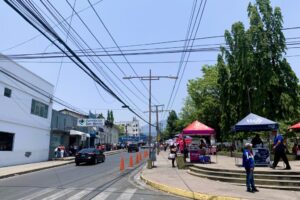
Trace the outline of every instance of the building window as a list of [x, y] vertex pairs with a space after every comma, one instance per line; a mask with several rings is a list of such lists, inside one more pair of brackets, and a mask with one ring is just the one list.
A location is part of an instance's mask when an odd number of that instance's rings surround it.
[[0, 151], [12, 151], [13, 149], [14, 135], [13, 133], [1, 132], [0, 133]]
[[32, 99], [31, 114], [32, 114], [45, 118], [49, 117], [48, 116], [48, 105], [45, 104], [36, 100]]
[[4, 96], [9, 97], [10, 99], [12, 91], [12, 90], [8, 88], [5, 88], [4, 91]]

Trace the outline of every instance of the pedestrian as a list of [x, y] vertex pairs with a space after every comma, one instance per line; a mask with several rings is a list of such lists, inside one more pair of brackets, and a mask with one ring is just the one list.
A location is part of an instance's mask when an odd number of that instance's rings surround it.
[[177, 148], [175, 144], [173, 143], [171, 143], [170, 146], [170, 150], [169, 159], [172, 160], [172, 166], [174, 169], [175, 165], [175, 161], [177, 154]]
[[59, 157], [58, 156], [58, 148], [57, 146], [54, 150], [55, 158]]
[[247, 192], [258, 192], [257, 188], [255, 187], [254, 176], [254, 158], [252, 150], [252, 144], [250, 143], [246, 143], [243, 152], [243, 167], [245, 168], [246, 176], [246, 182]]
[[259, 134], [256, 134], [256, 135], [252, 140], [251, 142], [253, 146], [254, 149], [255, 147], [256, 149], [257, 145], [261, 144], [263, 147], [263, 142], [260, 137]]
[[272, 166], [270, 167], [274, 169], [275, 169], [277, 165], [280, 160], [281, 157], [286, 166], [285, 170], [290, 170], [291, 168], [290, 166], [286, 155], [285, 152], [284, 138], [279, 134], [277, 130], [272, 131], [272, 133], [274, 137], [274, 143], [273, 147], [274, 153], [274, 161]]
[[65, 149], [64, 145], [60, 145], [60, 151], [61, 149], [60, 153], [60, 157], [63, 158], [64, 157]]
[[59, 158], [61, 157], [61, 147], [60, 144], [57, 148], [57, 154], [56, 152], [57, 158]]

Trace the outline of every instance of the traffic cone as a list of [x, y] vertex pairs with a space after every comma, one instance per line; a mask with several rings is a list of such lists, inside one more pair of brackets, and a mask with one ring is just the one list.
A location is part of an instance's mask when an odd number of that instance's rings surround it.
[[130, 158], [129, 167], [133, 167], [134, 163], [133, 164], [133, 159], [132, 154], [130, 154]]
[[136, 164], [139, 164], [139, 157], [137, 152], [136, 155]]
[[140, 151], [139, 156], [141, 162], [143, 158], [142, 157], [142, 153]]
[[124, 164], [125, 166], [124, 160], [123, 156], [122, 158], [121, 156], [120, 165], [120, 171], [123, 171], [125, 167]]
[[147, 154], [145, 150], [144, 153], [144, 158], [147, 158]]

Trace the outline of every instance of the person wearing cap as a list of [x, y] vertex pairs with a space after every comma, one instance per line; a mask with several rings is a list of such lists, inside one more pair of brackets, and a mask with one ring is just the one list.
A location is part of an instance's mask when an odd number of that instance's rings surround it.
[[274, 143], [273, 147], [274, 153], [274, 161], [272, 166], [270, 167], [274, 169], [275, 169], [281, 157], [284, 162], [286, 166], [285, 170], [290, 170], [291, 168], [288, 161], [287, 157], [285, 153], [285, 147], [284, 142], [283, 144], [284, 139], [278, 132], [277, 130], [273, 130], [272, 133], [272, 134], [274, 137]]
[[255, 187], [254, 176], [254, 157], [252, 151], [252, 144], [250, 143], [246, 143], [245, 146], [243, 153], [243, 167], [245, 168], [246, 174], [246, 182], [247, 192], [258, 192], [257, 188]]

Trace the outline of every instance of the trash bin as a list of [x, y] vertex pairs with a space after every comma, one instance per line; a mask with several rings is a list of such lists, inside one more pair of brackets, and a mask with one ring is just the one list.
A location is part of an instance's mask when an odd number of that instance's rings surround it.
[[176, 158], [176, 161], [178, 169], [185, 169], [184, 155], [182, 154], [178, 154]]

